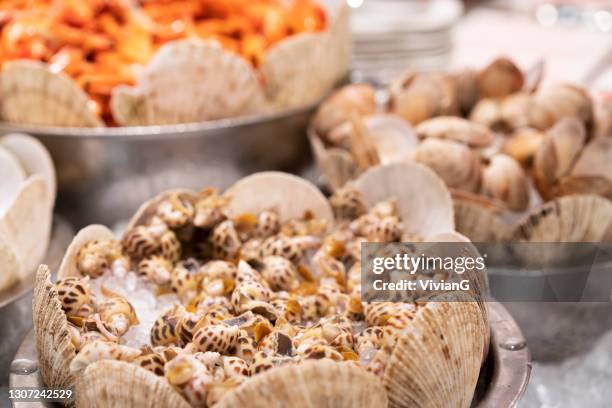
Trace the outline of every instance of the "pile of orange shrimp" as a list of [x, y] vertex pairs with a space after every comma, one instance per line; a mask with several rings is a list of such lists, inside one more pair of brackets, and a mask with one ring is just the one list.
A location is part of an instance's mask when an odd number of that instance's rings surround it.
[[170, 41], [190, 37], [197, 37], [216, 40], [225, 48], [241, 55], [255, 67], [260, 65], [268, 48], [284, 38], [302, 32], [315, 32], [325, 29], [326, 19], [324, 10], [312, 0], [293, 0], [289, 2], [281, 0], [1, 0], [0, 5], [0, 67], [7, 61], [19, 59], [32, 59], [48, 63], [55, 72], [63, 72], [74, 78], [96, 105], [96, 111], [108, 124], [112, 124], [109, 102], [112, 90], [117, 85], [134, 83], [139, 72], [160, 46]]

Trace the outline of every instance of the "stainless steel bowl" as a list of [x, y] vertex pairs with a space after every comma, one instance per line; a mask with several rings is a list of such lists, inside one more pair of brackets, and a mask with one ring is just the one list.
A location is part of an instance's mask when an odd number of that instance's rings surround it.
[[116, 128], [60, 128], [17, 126], [0, 123], [0, 135], [15, 132], [28, 133], [42, 141], [50, 151], [57, 169], [59, 189], [57, 211], [78, 227], [91, 223], [113, 224], [130, 216], [141, 203], [165, 189], [180, 187], [199, 189], [209, 185], [224, 188], [247, 174], [263, 170], [280, 170], [299, 172], [311, 156], [304, 130], [316, 105], [261, 116], [245, 117], [183, 125]]
[[[0, 387], [8, 384], [8, 371], [13, 356], [24, 336], [32, 328], [32, 292], [36, 271], [32, 271], [29, 276], [10, 288], [0, 292], [0, 375]], [[43, 262], [48, 265], [53, 271], [57, 270], [64, 254], [73, 236], [73, 228], [65, 221], [57, 217], [54, 221], [49, 248]]]
[[[491, 344], [489, 356], [482, 369], [472, 406], [480, 408], [515, 407], [525, 391], [528, 383], [531, 369], [529, 352], [524, 339], [520, 330], [510, 315], [501, 304], [493, 302], [489, 304], [491, 331]], [[30, 332], [25, 338], [15, 356], [10, 373], [10, 387], [42, 387], [43, 383], [38, 369], [37, 356], [34, 333]], [[15, 408], [40, 408], [52, 406], [41, 403], [30, 403], [26, 406], [16, 403]]]

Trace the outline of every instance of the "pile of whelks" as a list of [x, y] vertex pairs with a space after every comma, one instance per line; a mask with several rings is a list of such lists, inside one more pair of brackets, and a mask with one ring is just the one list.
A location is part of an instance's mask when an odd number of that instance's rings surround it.
[[56, 186], [55, 171], [50, 155], [42, 144], [32, 137], [18, 134], [13, 134], [0, 137], [0, 291], [7, 289], [17, 282], [27, 277], [31, 278], [45, 255], [50, 238]]
[[[489, 288], [485, 276], [474, 275], [470, 292], [440, 294], [417, 302], [361, 302], [360, 246], [363, 241], [391, 242], [423, 240], [430, 242], [459, 242], [475, 252], [468, 239], [454, 231], [453, 201], [443, 182], [430, 169], [412, 162], [372, 168], [327, 200], [313, 184], [292, 175], [274, 172], [259, 173], [240, 180], [223, 194], [212, 188], [198, 193], [182, 190], [168, 191], [145, 203], [132, 219], [121, 240], [101, 225], [88, 226], [77, 234], [66, 253], [54, 285], [47, 267], [40, 267], [35, 288], [33, 314], [42, 377], [48, 387], [76, 386], [76, 406], [245, 407], [367, 407], [450, 406], [469, 407], [489, 344], [488, 314], [484, 301]], [[150, 329], [150, 339], [137, 346], [127, 342], [145, 312], [134, 300], [96, 282], [111, 276], [116, 281], [133, 275], [156, 294], [174, 294], [176, 302], [157, 317]]]
[[[411, 161], [423, 164], [435, 171], [451, 190], [455, 201], [458, 231], [477, 241], [535, 239], [531, 226], [540, 223], [541, 214], [562, 211], [567, 216], [586, 207], [609, 213], [612, 184], [612, 103], [594, 100], [587, 91], [577, 86], [566, 84], [540, 86], [543, 69], [541, 64], [525, 74], [510, 60], [500, 57], [480, 71], [466, 70], [455, 73], [405, 73], [387, 88], [388, 102], [381, 106], [377, 101], [375, 88], [367, 84], [348, 85], [334, 93], [322, 104], [313, 120], [309, 133], [312, 147], [320, 169], [332, 191], [339, 188], [369, 167], [379, 164]], [[607, 231], [570, 238], [588, 241], [611, 238], [610, 222], [605, 221]], [[537, 237], [545, 240], [562, 241], [571, 237], [552, 233]], [[517, 217], [528, 214], [528, 220], [517, 226]]]

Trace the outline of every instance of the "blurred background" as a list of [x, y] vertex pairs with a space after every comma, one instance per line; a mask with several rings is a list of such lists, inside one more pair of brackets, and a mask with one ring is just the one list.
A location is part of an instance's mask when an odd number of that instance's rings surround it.
[[529, 69], [543, 59], [546, 63], [545, 82], [573, 82], [590, 86], [601, 92], [612, 90], [612, 2], [607, 0], [577, 0], [571, 1], [511, 0], [476, 1], [442, 0], [346, 0], [353, 8], [354, 59], [355, 77], [375, 79], [385, 82], [407, 67], [417, 70], [453, 69], [467, 66], [479, 68], [501, 54], [511, 57], [524, 69]]

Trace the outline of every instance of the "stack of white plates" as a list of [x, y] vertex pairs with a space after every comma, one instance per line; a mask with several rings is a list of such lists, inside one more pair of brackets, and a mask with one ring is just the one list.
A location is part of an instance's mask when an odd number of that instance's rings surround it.
[[450, 62], [452, 42], [451, 30], [456, 21], [461, 17], [463, 10], [462, 3], [457, 0], [347, 0], [354, 8], [352, 14], [352, 28], [354, 43], [353, 57], [354, 79], [375, 81], [385, 83], [406, 69], [423, 70], [437, 70], [445, 68]]

